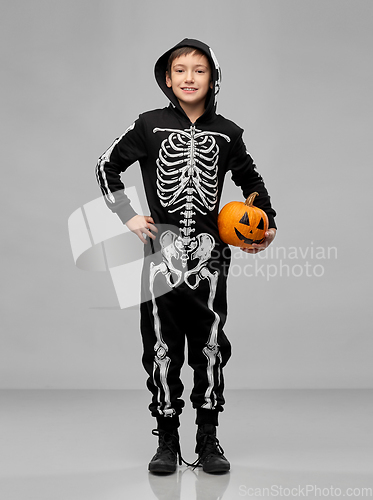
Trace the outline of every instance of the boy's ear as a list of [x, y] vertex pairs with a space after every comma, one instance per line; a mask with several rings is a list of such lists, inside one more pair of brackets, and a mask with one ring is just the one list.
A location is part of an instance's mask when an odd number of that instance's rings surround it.
[[170, 77], [168, 72], [166, 70], [166, 83], [167, 87], [171, 88], [172, 86], [171, 78]]
[[210, 89], [213, 89], [213, 81], [210, 81]]

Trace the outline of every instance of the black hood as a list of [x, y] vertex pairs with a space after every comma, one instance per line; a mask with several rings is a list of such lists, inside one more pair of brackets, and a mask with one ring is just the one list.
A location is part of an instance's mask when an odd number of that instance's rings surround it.
[[158, 84], [161, 89], [174, 106], [184, 113], [178, 101], [171, 88], [167, 87], [166, 82], [166, 73], [168, 60], [171, 53], [176, 49], [187, 46], [201, 50], [207, 57], [210, 63], [212, 74], [213, 88], [209, 92], [206, 99], [204, 118], [210, 117], [216, 110], [217, 101], [216, 98], [220, 89], [221, 79], [221, 72], [219, 64], [211, 48], [206, 44], [198, 40], [186, 38], [180, 42], [162, 55], [155, 64], [155, 77]]

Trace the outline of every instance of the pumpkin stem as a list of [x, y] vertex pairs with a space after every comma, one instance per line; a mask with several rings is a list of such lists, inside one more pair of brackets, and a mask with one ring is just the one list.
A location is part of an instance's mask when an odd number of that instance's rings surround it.
[[257, 198], [255, 197], [260, 195], [256, 192], [253, 193], [248, 196], [247, 200], [246, 198], [245, 205], [249, 206], [253, 206], [254, 199]]

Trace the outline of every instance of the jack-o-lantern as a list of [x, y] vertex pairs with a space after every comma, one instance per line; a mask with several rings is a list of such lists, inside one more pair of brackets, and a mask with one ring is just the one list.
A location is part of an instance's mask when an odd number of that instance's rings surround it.
[[252, 248], [252, 243], [260, 244], [264, 241], [266, 232], [268, 228], [268, 217], [264, 211], [257, 207], [253, 206], [254, 199], [259, 194], [255, 192], [249, 196], [245, 202], [240, 202], [234, 201], [227, 204], [223, 207], [218, 216], [218, 226], [220, 237], [225, 243], [242, 248]]

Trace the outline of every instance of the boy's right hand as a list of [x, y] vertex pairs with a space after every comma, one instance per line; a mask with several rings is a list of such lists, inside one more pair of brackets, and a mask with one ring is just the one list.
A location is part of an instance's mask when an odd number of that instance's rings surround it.
[[153, 232], [157, 234], [158, 230], [154, 224], [153, 218], [149, 216], [137, 215], [127, 221], [126, 225], [131, 231], [135, 233], [144, 244], [147, 244], [147, 240], [145, 239], [144, 235], [146, 235], [154, 240], [156, 236]]

